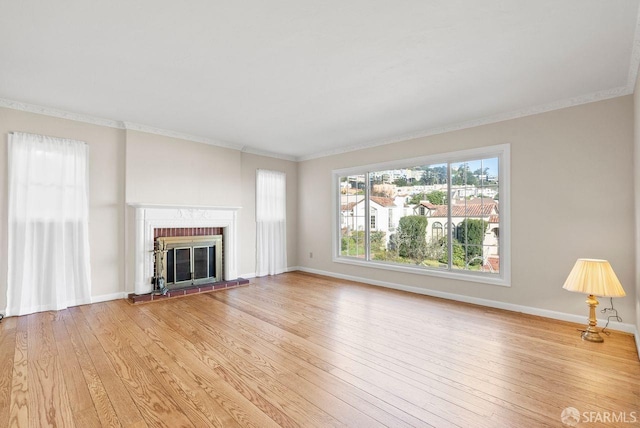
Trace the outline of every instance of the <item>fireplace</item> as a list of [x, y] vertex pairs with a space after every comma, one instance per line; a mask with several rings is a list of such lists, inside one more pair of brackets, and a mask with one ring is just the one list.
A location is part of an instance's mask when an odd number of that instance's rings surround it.
[[190, 236], [160, 237], [156, 238], [155, 281], [156, 288], [161, 288], [171, 289], [217, 282], [222, 280], [223, 246], [223, 235], [205, 235], [203, 236]]
[[[166, 287], [176, 289], [191, 285], [191, 274], [194, 280], [209, 283], [234, 280], [238, 278], [237, 246], [237, 207], [204, 207], [136, 205], [136, 229], [134, 284], [134, 294], [150, 293], [157, 289], [158, 267], [157, 240], [161, 238], [167, 252], [172, 251], [173, 265], [178, 261], [180, 267], [178, 271], [173, 270], [173, 282], [169, 284], [168, 260], [164, 260], [163, 270]], [[207, 262], [205, 267], [203, 246], [207, 248], [206, 253]], [[218, 261], [208, 261], [210, 256], [214, 255]], [[215, 274], [204, 278], [205, 268], [208, 274]]]

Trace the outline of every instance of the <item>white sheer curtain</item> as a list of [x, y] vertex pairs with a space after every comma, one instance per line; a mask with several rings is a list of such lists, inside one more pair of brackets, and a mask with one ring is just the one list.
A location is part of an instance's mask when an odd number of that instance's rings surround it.
[[40, 311], [64, 309], [69, 306], [90, 303], [91, 291], [88, 228], [88, 147], [84, 142], [20, 133], [14, 133], [9, 135], [8, 262], [7, 301], [6, 315], [22, 315]]
[[287, 268], [286, 247], [286, 175], [282, 172], [257, 169], [256, 192], [257, 249], [256, 254], [256, 276], [262, 276], [283, 273]]

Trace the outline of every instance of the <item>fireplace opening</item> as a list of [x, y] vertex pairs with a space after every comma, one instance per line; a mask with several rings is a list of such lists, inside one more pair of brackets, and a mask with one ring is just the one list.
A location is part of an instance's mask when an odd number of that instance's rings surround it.
[[156, 289], [163, 291], [197, 285], [215, 283], [223, 280], [223, 235], [206, 235], [204, 236], [189, 236], [157, 237], [155, 241], [155, 266], [154, 285]]

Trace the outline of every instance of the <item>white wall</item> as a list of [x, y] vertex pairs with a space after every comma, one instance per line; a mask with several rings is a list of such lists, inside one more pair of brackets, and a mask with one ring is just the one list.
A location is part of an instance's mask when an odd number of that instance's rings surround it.
[[241, 151], [136, 131], [127, 130], [126, 135], [126, 203], [137, 203], [183, 205], [234, 206], [242, 206], [241, 166]]
[[[627, 293], [627, 297], [616, 300], [615, 304], [626, 323], [633, 323], [636, 315], [633, 167], [633, 100], [631, 95], [513, 120], [301, 162], [298, 169], [299, 179], [299, 266], [309, 269], [444, 292], [588, 317], [584, 296], [563, 290], [562, 286], [576, 259], [580, 257], [604, 258], [610, 260]], [[332, 205], [331, 170], [504, 143], [511, 143], [512, 287], [504, 287], [334, 263], [331, 254], [331, 231]], [[312, 260], [306, 256], [311, 250], [315, 254]]]

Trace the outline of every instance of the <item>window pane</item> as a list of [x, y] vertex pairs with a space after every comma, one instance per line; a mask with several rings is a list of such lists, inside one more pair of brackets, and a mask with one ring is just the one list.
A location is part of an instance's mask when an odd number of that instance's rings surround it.
[[434, 222], [431, 228], [432, 235], [431, 233], [430, 241], [438, 241], [442, 239], [444, 230], [442, 223], [438, 222]]
[[366, 219], [365, 206], [365, 174], [341, 177], [339, 182], [340, 188], [340, 255], [347, 256], [365, 258], [365, 223]]
[[370, 241], [370, 258], [373, 260], [385, 260], [390, 234], [393, 224], [390, 220], [393, 216], [391, 213], [395, 207], [395, 202], [394, 198], [396, 185], [393, 184], [393, 180], [397, 179], [391, 171], [378, 171], [369, 173], [369, 193], [370, 197], [369, 204], [369, 210], [371, 218], [369, 243]]
[[499, 273], [499, 256], [498, 252], [499, 238], [499, 209], [497, 197], [498, 181], [498, 158], [489, 158], [456, 163], [451, 164], [452, 174], [452, 222], [457, 225], [455, 233], [453, 265], [456, 269], [474, 270], [492, 273]]
[[371, 182], [370, 193], [370, 211], [376, 216], [375, 228], [371, 228], [370, 242], [372, 259], [381, 261], [435, 268], [447, 268], [446, 260], [447, 238], [444, 232], [443, 222], [436, 220], [440, 225], [433, 229], [430, 217], [437, 212], [446, 214], [446, 201], [448, 189], [446, 164], [416, 166], [403, 169], [374, 171], [370, 173]]

